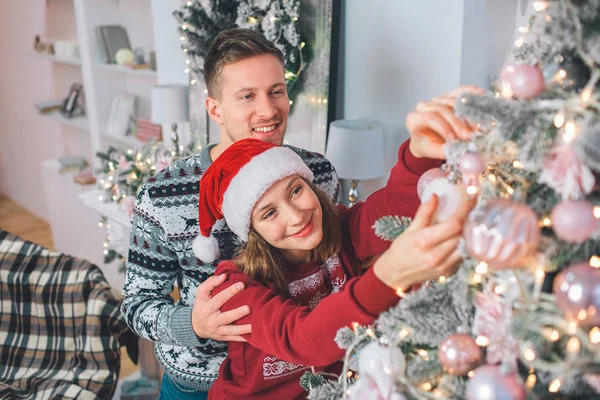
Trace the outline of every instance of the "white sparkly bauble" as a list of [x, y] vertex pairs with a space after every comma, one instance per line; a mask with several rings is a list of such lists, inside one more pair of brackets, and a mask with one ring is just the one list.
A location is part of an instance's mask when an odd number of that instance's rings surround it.
[[134, 62], [134, 56], [133, 52], [129, 49], [125, 48], [118, 50], [115, 55], [115, 60], [117, 64], [121, 65], [126, 64], [130, 64]]
[[359, 377], [364, 374], [375, 375], [388, 373], [394, 375], [404, 375], [406, 364], [404, 355], [400, 349], [396, 346], [385, 347], [381, 346], [376, 342], [371, 342], [360, 351], [358, 363]]
[[422, 203], [427, 202], [433, 194], [437, 195], [439, 200], [437, 209], [434, 215], [434, 219], [439, 222], [442, 222], [448, 219], [454, 215], [468, 199], [464, 187], [450, 183], [447, 179], [443, 178], [432, 180], [424, 189], [421, 198]]
[[467, 381], [466, 396], [466, 400], [527, 400], [527, 392], [521, 382], [519, 377], [515, 374], [502, 375], [499, 365], [483, 365], [474, 370], [474, 375]]

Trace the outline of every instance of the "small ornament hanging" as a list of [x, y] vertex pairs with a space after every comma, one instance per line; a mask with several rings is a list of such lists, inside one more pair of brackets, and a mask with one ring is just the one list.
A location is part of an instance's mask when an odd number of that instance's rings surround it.
[[538, 67], [527, 64], [520, 64], [516, 65], [509, 65], [501, 72], [501, 76], [503, 88], [507, 89], [510, 93], [518, 98], [527, 99], [531, 99], [536, 97], [544, 91], [544, 79], [542, 71]]
[[371, 342], [362, 349], [359, 354], [358, 366], [359, 368], [359, 376], [365, 374], [373, 375], [380, 374], [387, 370], [392, 374], [404, 374], [406, 364], [404, 355], [399, 347], [395, 346], [391, 346], [387, 347], [381, 346], [376, 342]]
[[481, 363], [483, 357], [481, 348], [477, 344], [471, 336], [464, 334], [452, 334], [445, 339], [441, 344], [439, 348], [438, 355], [439, 362], [446, 371], [452, 375], [461, 376], [465, 375], [476, 367]]
[[566, 268], [558, 274], [553, 284], [553, 291], [556, 297], [556, 304], [565, 314], [569, 319], [578, 321], [582, 326], [596, 326], [600, 325], [600, 269], [592, 267], [588, 262], [580, 262], [572, 265]]
[[463, 230], [467, 250], [471, 256], [480, 261], [484, 261], [493, 269], [516, 268], [524, 258], [535, 250], [539, 241], [540, 231], [537, 218], [533, 210], [526, 205], [505, 199], [491, 199], [476, 212], [472, 213]]
[[527, 397], [527, 393], [518, 375], [514, 374], [503, 375], [498, 365], [484, 365], [476, 369], [473, 375], [467, 383], [466, 394], [467, 400], [525, 400]]
[[579, 58], [565, 58], [559, 55], [559, 56], [554, 57], [554, 61], [543, 66], [543, 74], [545, 86], [551, 88], [559, 87], [563, 89], [569, 89], [574, 88], [579, 89], [583, 88], [590, 78], [590, 72], [583, 61]]
[[459, 162], [459, 169], [462, 175], [463, 179], [463, 185], [468, 186], [479, 186], [481, 176], [486, 169], [486, 164], [482, 157], [478, 154], [472, 153], [467, 153], [460, 157]]
[[564, 200], [553, 207], [551, 214], [552, 224], [555, 234], [562, 240], [572, 243], [582, 243], [590, 239], [597, 226], [598, 222], [594, 215], [594, 206], [590, 203], [586, 201]]

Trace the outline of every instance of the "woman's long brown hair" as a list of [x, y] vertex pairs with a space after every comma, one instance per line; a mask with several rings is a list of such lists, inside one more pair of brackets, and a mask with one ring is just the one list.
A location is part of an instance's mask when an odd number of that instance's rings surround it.
[[[289, 297], [288, 284], [286, 269], [289, 265], [279, 250], [271, 245], [251, 227], [250, 228], [247, 242], [242, 248], [236, 258], [237, 267], [244, 273], [253, 279], [267, 286], [273, 287], [277, 293], [285, 297]], [[338, 252], [341, 245], [340, 218], [338, 210], [326, 194], [311, 182], [304, 180], [315, 194], [322, 208], [322, 219], [323, 239], [311, 253], [311, 259], [321, 264]]]

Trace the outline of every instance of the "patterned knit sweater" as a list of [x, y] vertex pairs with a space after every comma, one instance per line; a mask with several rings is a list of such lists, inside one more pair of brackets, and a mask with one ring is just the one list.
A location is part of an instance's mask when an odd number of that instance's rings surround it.
[[[198, 285], [212, 275], [220, 260], [232, 259], [241, 241], [229, 229], [223, 221], [218, 222], [212, 230], [219, 243], [221, 258], [212, 263], [203, 263], [196, 258], [192, 250], [192, 242], [199, 233], [198, 218], [198, 198], [200, 177], [211, 163], [209, 146], [197, 154], [174, 163], [146, 182], [139, 194], [133, 211], [126, 277], [123, 292], [124, 300], [121, 309], [130, 328], [139, 336], [156, 342], [155, 353], [164, 370], [171, 379], [187, 387], [208, 391], [217, 376], [220, 365], [227, 353], [226, 343], [205, 339], [199, 339], [194, 332], [191, 323], [191, 314]], [[339, 180], [331, 164], [322, 155], [288, 146], [301, 156], [314, 175], [313, 182], [335, 200], [339, 200]], [[180, 299], [176, 305], [170, 295], [176, 282], [179, 289]]]

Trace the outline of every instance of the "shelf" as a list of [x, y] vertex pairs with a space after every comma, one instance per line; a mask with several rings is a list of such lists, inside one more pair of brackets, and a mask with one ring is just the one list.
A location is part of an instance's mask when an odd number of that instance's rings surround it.
[[120, 73], [124, 73], [132, 75], [144, 76], [156, 78], [158, 72], [150, 69], [137, 69], [125, 67], [117, 64], [96, 64], [97, 68]]
[[129, 229], [130, 225], [130, 219], [124, 212], [120, 210], [119, 205], [115, 202], [104, 203], [100, 198], [102, 194], [98, 188], [93, 190], [88, 191], [78, 194], [83, 203], [90, 208], [96, 211], [109, 220]]
[[28, 56], [35, 58], [47, 60], [50, 60], [56, 63], [75, 66], [81, 66], [81, 60], [77, 58], [70, 58], [58, 57], [54, 55], [44, 54], [31, 53], [27, 53]]
[[43, 117], [48, 117], [62, 124], [74, 127], [83, 131], [89, 131], [89, 124], [88, 120], [86, 116], [79, 116], [68, 118], [64, 116], [58, 111], [53, 111], [45, 114], [39, 113]]
[[133, 150], [143, 147], [145, 143], [132, 136], [119, 137], [107, 134], [102, 134], [102, 139], [106, 141], [119, 147], [126, 147]]

